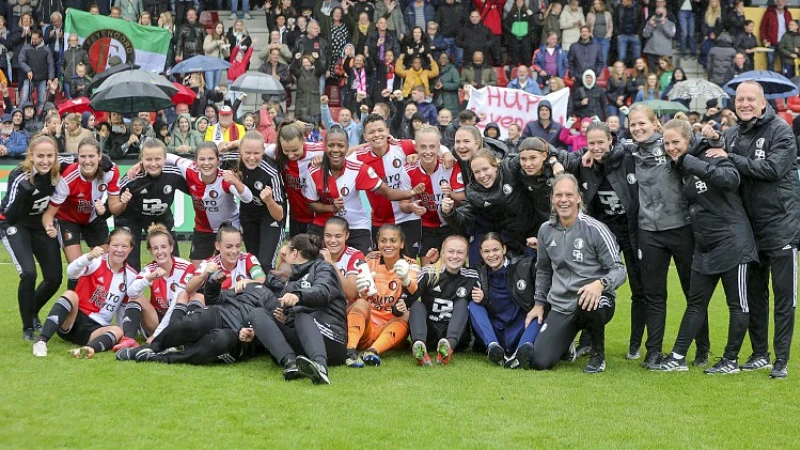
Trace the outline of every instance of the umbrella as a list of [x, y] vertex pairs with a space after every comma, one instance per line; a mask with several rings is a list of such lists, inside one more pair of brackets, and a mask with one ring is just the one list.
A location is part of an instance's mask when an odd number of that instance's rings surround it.
[[163, 92], [160, 88], [152, 84], [144, 83], [127, 83], [123, 84], [115, 84], [99, 92], [92, 97], [91, 106], [96, 110], [126, 113], [136, 113], [144, 111], [150, 112], [168, 108], [172, 106], [172, 101], [168, 95]]
[[232, 65], [221, 58], [208, 57], [203, 55], [197, 55], [177, 64], [171, 69], [171, 73], [175, 74], [176, 73], [182, 74], [186, 73], [201, 72], [219, 70], [227, 70]]
[[657, 114], [673, 114], [677, 112], [687, 112], [689, 111], [687, 107], [677, 102], [668, 101], [660, 100], [649, 100], [636, 103], [644, 105], [651, 107]]
[[725, 91], [731, 95], [735, 95], [736, 89], [740, 83], [747, 80], [756, 81], [763, 87], [766, 99], [773, 99], [790, 97], [800, 94], [800, 89], [789, 79], [778, 73], [770, 71], [749, 71], [735, 77], [724, 86]]
[[164, 77], [151, 72], [140, 70], [130, 70], [121, 72], [108, 77], [100, 86], [95, 89], [95, 93], [101, 92], [111, 86], [118, 84], [138, 83], [151, 84], [162, 90], [168, 97], [176, 94], [178, 89]]
[[92, 81], [87, 88], [87, 91], [90, 93], [96, 88], [100, 86], [107, 78], [113, 75], [121, 72], [130, 70], [139, 69], [140, 67], [139, 65], [131, 64], [118, 64], [120, 65], [113, 66], [100, 73], [95, 75]]
[[285, 94], [285, 90], [279, 79], [271, 75], [255, 71], [248, 71], [237, 78], [231, 86], [232, 90], [257, 93], [268, 95], [280, 95]]
[[65, 101], [58, 106], [58, 111], [60, 116], [70, 113], [76, 113], [81, 114], [87, 111], [92, 111], [90, 104], [90, 100], [85, 97], [78, 97], [80, 98], [75, 98]]
[[676, 83], [670, 91], [668, 95], [670, 100], [699, 98], [710, 99], [717, 99], [723, 97], [729, 97], [727, 93], [718, 85], [707, 80], [701, 79], [691, 79]]
[[171, 97], [174, 104], [184, 103], [188, 104], [192, 104], [198, 95], [188, 87], [176, 82], [171, 83], [179, 91]]

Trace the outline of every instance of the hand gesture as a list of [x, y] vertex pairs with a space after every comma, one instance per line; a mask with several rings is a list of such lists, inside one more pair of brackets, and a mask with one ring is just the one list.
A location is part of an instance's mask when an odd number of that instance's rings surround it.
[[320, 97], [320, 101], [321, 105], [327, 105], [329, 101], [329, 99], [327, 95], [324, 95]]
[[703, 136], [709, 139], [714, 140], [719, 140], [721, 136], [714, 127], [716, 125], [716, 121], [710, 121], [703, 125], [701, 132]]
[[125, 188], [127, 189], [120, 195], [120, 201], [125, 204], [129, 203], [133, 196], [132, 195], [129, 189]]
[[208, 277], [219, 269], [219, 266], [215, 263], [207, 263], [204, 268], [202, 275], [204, 277]]
[[419, 195], [425, 192], [425, 184], [423, 183], [420, 183], [417, 185], [413, 187], [412, 191], [414, 195]]
[[537, 249], [538, 247], [538, 239], [535, 237], [528, 237], [526, 240], [526, 246], [533, 249]]
[[163, 268], [159, 267], [154, 271], [149, 273], [146, 277], [147, 280], [151, 282], [155, 280], [155, 279], [162, 278], [167, 275], [166, 271]]
[[[371, 284], [371, 282], [368, 276], [359, 272], [356, 278], [356, 284], [357, 290], [362, 297], [365, 298]], [[374, 279], [374, 273], [373, 276]]]
[[342, 197], [338, 197], [333, 200], [333, 205], [336, 209], [337, 212], [343, 210], [345, 205], [344, 206], [344, 201]]
[[397, 277], [402, 282], [403, 286], [407, 286], [411, 281], [409, 277], [410, 264], [404, 259], [400, 259], [396, 261], [392, 269]]
[[259, 197], [263, 203], [267, 203], [269, 199], [271, 199], [273, 195], [273, 192], [271, 187], [267, 186], [265, 188], [260, 191]]
[[484, 298], [484, 293], [482, 289], [478, 286], [474, 286], [472, 289], [471, 295], [472, 301], [473, 301], [478, 304], [480, 304]]
[[106, 252], [102, 247], [98, 246], [96, 247], [95, 247], [86, 255], [88, 260], [91, 261], [95, 259], [103, 256]]
[[234, 287], [234, 291], [235, 293], [239, 293], [243, 291], [246, 286], [251, 283], [255, 281], [254, 280], [248, 279], [241, 279], [236, 282]]
[[131, 134], [128, 140], [128, 144], [130, 145], [134, 145], [134, 144], [139, 142], [139, 138], [135, 134]]
[[444, 215], [448, 215], [452, 213], [454, 208], [454, 200], [449, 197], [445, 197], [442, 199], [441, 208], [442, 212]]
[[326, 248], [324, 248], [320, 250], [320, 254], [323, 256], [324, 260], [331, 264], [334, 264], [334, 262], [331, 255], [329, 250]]
[[103, 216], [106, 212], [106, 208], [104, 202], [100, 199], [96, 200], [95, 200], [94, 204], [95, 210], [98, 216]]
[[394, 98], [398, 101], [402, 101], [403, 99], [403, 94], [401, 90], [395, 90], [393, 93]]
[[366, 104], [362, 104], [360, 107], [360, 112], [363, 114], [369, 114], [369, 108]]
[[396, 310], [404, 314], [408, 312], [408, 309], [404, 299], [399, 299], [394, 305]]
[[[576, 120], [574, 117], [570, 117], [567, 121], [564, 126], [567, 128], [570, 128], [575, 124]], [[584, 99], [587, 100], [589, 99]]]
[[441, 183], [440, 184], [440, 190], [443, 195], [449, 197], [452, 195], [452, 189], [449, 183], [447, 182], [443, 182]]
[[594, 158], [591, 152], [587, 152], [581, 157], [581, 161], [583, 166], [588, 168], [593, 167], [594, 162]]
[[412, 203], [411, 202], [412, 213], [416, 215], [420, 216], [424, 215], [427, 211], [427, 209], [422, 204], [421, 200], [417, 200]]
[[454, 166], [456, 162], [455, 157], [451, 154], [453, 153], [445, 153], [442, 157], [442, 162], [443, 166], [445, 169], [449, 169], [453, 167]]
[[228, 170], [223, 170], [223, 181], [224, 181], [230, 184], [238, 184], [240, 181], [238, 177], [232, 171]]
[[417, 154], [410, 154], [412, 155], [408, 155], [406, 159], [406, 163], [409, 165], [412, 165], [416, 163], [419, 159], [419, 155]]
[[425, 255], [425, 259], [432, 264], [439, 260], [440, 255], [439, 250], [435, 248], [432, 248], [428, 250], [428, 251]]
[[390, 90], [389, 89], [385, 89], [381, 91], [381, 95], [383, 98], [387, 98], [392, 94]]
[[322, 163], [322, 156], [315, 156], [312, 160], [310, 164], [310, 165], [312, 168], [316, 168], [321, 167]]
[[126, 176], [130, 179], [131, 179], [135, 178], [138, 174], [142, 172], [143, 168], [143, 163], [138, 163], [140, 164], [135, 164], [131, 166], [127, 172]]

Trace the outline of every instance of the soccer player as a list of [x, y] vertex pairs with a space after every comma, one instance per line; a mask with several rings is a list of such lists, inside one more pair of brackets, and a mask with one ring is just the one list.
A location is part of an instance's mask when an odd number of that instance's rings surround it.
[[[695, 236], [695, 246], [688, 302], [673, 350], [655, 370], [664, 371], [687, 371], [686, 353], [696, 333], [702, 326], [709, 302], [717, 285], [721, 281], [725, 291], [730, 317], [728, 331], [728, 341], [722, 358], [713, 366], [704, 371], [708, 374], [727, 374], [739, 372], [737, 358], [745, 336], [749, 319], [746, 287], [748, 264], [757, 260], [757, 251], [753, 233], [739, 194], [740, 175], [728, 158], [711, 158], [705, 154], [709, 144], [705, 139], [692, 146], [694, 134], [690, 122], [674, 119], [664, 125], [664, 147], [682, 178], [682, 193], [687, 198], [692, 215], [692, 226]], [[706, 134], [717, 135], [711, 125], [706, 124]]]
[[[23, 163], [11, 171], [8, 177], [8, 189], [0, 207], [0, 235], [3, 243], [19, 272], [20, 280], [17, 291], [19, 309], [22, 322], [23, 340], [34, 341], [35, 334], [42, 326], [38, 316], [39, 311], [57, 291], [61, 284], [63, 269], [57, 240], [48, 236], [43, 228], [42, 216], [48, 206], [49, 199], [60, 179], [57, 144], [50, 136], [42, 135], [31, 140]], [[43, 279], [37, 288], [36, 283], [37, 274], [36, 261], [38, 261], [42, 271]]]
[[[404, 255], [405, 239], [402, 229], [398, 225], [388, 224], [382, 226], [378, 233], [378, 252], [371, 254], [367, 261], [369, 269], [374, 275], [374, 286], [377, 291], [375, 295], [368, 295], [371, 284], [367, 273], [359, 273], [356, 281], [360, 298], [350, 305], [347, 316], [348, 333], [346, 365], [359, 368], [367, 364], [374, 366], [380, 366], [380, 353], [400, 345], [404, 342], [408, 332], [408, 309], [405, 300], [417, 291], [417, 280], [419, 268], [415, 260]], [[356, 350], [365, 349], [360, 355]]]
[[469, 317], [468, 306], [474, 290], [479, 290], [477, 272], [466, 268], [468, 249], [468, 241], [463, 236], [453, 235], [445, 238], [441, 248], [441, 253], [436, 249], [430, 249], [426, 254], [427, 259], [434, 260], [435, 264], [423, 267], [418, 279], [418, 290], [410, 301], [409, 324], [412, 343], [412, 353], [421, 366], [428, 366], [432, 364], [428, 351], [428, 347], [436, 348], [436, 360], [438, 364], [449, 364], [454, 350], [463, 350], [469, 345], [470, 334], [467, 330]]
[[348, 302], [352, 302], [359, 295], [356, 286], [356, 278], [358, 271], [357, 265], [366, 262], [364, 255], [361, 251], [346, 245], [349, 234], [349, 227], [348, 223], [344, 218], [337, 216], [332, 216], [326, 221], [323, 233], [324, 248], [319, 252], [324, 259], [336, 267], [344, 292]]
[[265, 270], [271, 270], [277, 259], [278, 250], [284, 238], [285, 222], [285, 211], [283, 183], [275, 163], [270, 159], [264, 159], [264, 137], [258, 132], [250, 129], [241, 139], [238, 151], [233, 150], [225, 153], [221, 156], [223, 168], [234, 172], [254, 195], [252, 201], [240, 203], [240, 220], [246, 249], [258, 257]]
[[482, 256], [482, 261], [475, 266], [478, 275], [479, 289], [473, 290], [469, 307], [469, 316], [477, 337], [486, 349], [489, 360], [493, 363], [512, 369], [521, 368], [530, 369], [530, 361], [533, 345], [539, 332], [539, 324], [530, 320], [536, 276], [536, 270], [533, 258], [529, 256], [520, 256], [509, 253], [499, 233], [490, 232], [483, 235], [479, 248]]
[[[748, 272], [748, 300], [750, 308], [749, 333], [754, 354], [741, 366], [741, 370], [771, 369], [771, 378], [784, 378], [788, 376], [787, 368], [794, 326], [797, 295], [797, 235], [800, 228], [800, 203], [796, 161], [797, 145], [791, 129], [766, 102], [762, 86], [758, 83], [745, 81], [737, 87], [735, 106], [739, 124], [723, 132], [724, 150], [709, 150], [709, 156], [729, 158], [742, 177], [741, 192], [742, 200], [753, 228], [759, 253], [758, 263], [753, 263]], [[774, 316], [775, 328], [773, 345], [776, 360], [771, 365], [768, 344], [769, 308], [769, 283], [771, 275], [774, 300]]]
[[56, 302], [49, 312], [39, 337], [33, 346], [33, 355], [37, 357], [46, 357], [48, 353], [47, 343], [56, 332], [63, 339], [82, 346], [71, 351], [76, 358], [91, 358], [95, 353], [111, 349], [123, 334], [121, 328], [110, 325], [116, 313], [119, 322], [121, 306], [128, 301], [128, 290], [137, 273], [126, 262], [134, 242], [130, 232], [125, 228], [116, 228], [109, 236], [105, 247], [98, 246], [71, 262], [67, 269], [67, 276], [77, 279], [76, 289], [66, 291]]
[[[538, 370], [551, 369], [570, 346], [579, 330], [587, 329], [591, 335], [592, 351], [583, 372], [596, 373], [605, 371], [604, 326], [613, 318], [615, 291], [625, 280], [625, 268], [621, 261], [614, 237], [605, 225], [595, 219], [581, 213], [582, 202], [577, 179], [571, 174], [563, 174], [556, 177], [551, 200], [556, 214], [539, 229], [536, 269], [535, 305], [526, 318], [526, 324], [536, 322], [542, 324], [541, 331], [533, 347], [531, 367]], [[549, 312], [545, 314], [545, 305], [549, 305]]]
[[[190, 262], [173, 256], [175, 242], [172, 233], [162, 224], [153, 224], [147, 230], [147, 247], [154, 260], [139, 273], [128, 292], [130, 299], [125, 309], [122, 325], [123, 337], [113, 350], [118, 351], [123, 348], [139, 347], [134, 339], [141, 326], [144, 330], [145, 335], [150, 339], [158, 334], [169, 324], [170, 318], [180, 296], [186, 296], [185, 290], [187, 281], [193, 276], [194, 268]], [[144, 293], [147, 288], [151, 289], [149, 299], [145, 298]]]
[[278, 363], [282, 365], [284, 378], [288, 381], [301, 377], [310, 378], [314, 384], [330, 384], [327, 366], [344, 364], [346, 357], [346, 300], [335, 268], [319, 258], [322, 241], [316, 235], [300, 234], [290, 239], [283, 260], [292, 266], [292, 275], [282, 288], [278, 300], [281, 306], [273, 312], [263, 308], [257, 308], [251, 311], [248, 319], [253, 327], [240, 330], [239, 337], [246, 342], [255, 336], [268, 350]]

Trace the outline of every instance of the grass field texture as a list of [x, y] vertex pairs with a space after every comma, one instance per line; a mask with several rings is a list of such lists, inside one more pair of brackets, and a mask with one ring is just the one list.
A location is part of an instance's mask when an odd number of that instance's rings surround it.
[[[593, 376], [582, 373], [586, 357], [575, 363], [562, 363], [552, 372], [509, 371], [490, 364], [484, 355], [469, 352], [456, 355], [448, 367], [419, 368], [406, 350], [387, 353], [380, 368], [351, 369], [337, 366], [329, 371], [333, 385], [316, 387], [306, 380], [283, 382], [280, 369], [264, 356], [242, 363], [204, 367], [116, 362], [113, 353], [103, 353], [88, 361], [76, 360], [66, 353], [73, 345], [54, 337], [47, 359], [33, 358], [30, 344], [22, 341], [16, 298], [17, 275], [5, 251], [0, 252], [0, 397], [0, 448], [529, 448], [800, 448], [800, 366], [792, 360], [787, 381], [770, 380], [766, 371], [717, 377], [703, 375], [702, 369], [691, 367], [688, 373], [647, 373], [636, 362], [623, 360], [628, 344], [630, 302], [627, 286], [619, 292], [616, 315], [607, 328], [607, 372]], [[726, 335], [727, 313], [720, 286], [710, 308], [713, 358], [721, 356]], [[666, 350], [672, 346], [685, 303], [675, 273], [671, 274]], [[752, 353], [747, 339], [740, 357], [740, 364]]]

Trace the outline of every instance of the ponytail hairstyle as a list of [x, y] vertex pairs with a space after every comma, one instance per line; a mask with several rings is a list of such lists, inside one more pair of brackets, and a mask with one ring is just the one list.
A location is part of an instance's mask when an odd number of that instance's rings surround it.
[[289, 240], [287, 244], [288, 246], [288, 250], [297, 250], [302, 257], [309, 261], [317, 259], [318, 256], [324, 244], [322, 240], [319, 236], [307, 234], [297, 234]]
[[132, 249], [135, 243], [134, 237], [131, 231], [128, 227], [122, 227], [117, 227], [111, 231], [106, 241], [106, 245], [110, 245], [112, 239], [117, 235], [126, 235], [129, 239], [129, 244]]
[[283, 151], [282, 145], [282, 141], [291, 142], [298, 139], [302, 144], [305, 138], [305, 131], [298, 121], [292, 120], [284, 120], [278, 127], [277, 132], [278, 138], [276, 141], [276, 146], [275, 159], [280, 169], [284, 167], [288, 161], [288, 160]]
[[221, 243], [222, 239], [223, 233], [235, 233], [241, 235], [241, 231], [238, 228], [234, 227], [230, 221], [223, 221], [220, 225], [216, 237], [216, 242]]
[[58, 146], [54, 138], [47, 134], [39, 133], [32, 138], [28, 146], [25, 158], [21, 165], [24, 170], [29, 174], [29, 179], [32, 183], [37, 172], [34, 167], [32, 158], [34, 149], [40, 145], [51, 145], [54, 149], [56, 158], [49, 172], [52, 185], [56, 185], [60, 177], [60, 165], [58, 159]]
[[499, 242], [507, 251], [507, 247], [500, 233], [492, 231], [485, 234], [480, 241], [479, 250], [483, 244], [489, 241], [493, 240]]
[[379, 229], [377, 235], [377, 239], [379, 242], [380, 235], [385, 231], [392, 231], [397, 233], [400, 237], [402, 245], [400, 247], [399, 252], [401, 258], [407, 258], [405, 250], [405, 242], [406, 236], [402, 229], [398, 226], [394, 224], [383, 224]]
[[155, 138], [149, 137], [145, 137], [143, 141], [140, 146], [140, 150], [139, 159], [141, 162], [143, 155], [145, 149], [158, 148], [162, 150], [165, 158], [167, 154], [167, 148], [165, 144], [160, 140]]
[[[463, 236], [455, 234], [448, 236], [443, 242], [439, 254], [439, 260], [431, 266], [435, 269], [433, 275], [429, 277], [429, 285], [432, 286], [438, 284], [439, 278], [444, 266], [444, 251], [449, 241], [458, 240], [464, 243], [467, 247], [467, 254], [469, 251], [469, 241]], [[468, 257], [464, 264], [466, 268], [469, 264]]]
[[648, 119], [649, 120], [654, 123], [656, 132], [663, 133], [663, 129], [662, 125], [658, 119], [653, 108], [647, 105], [638, 103], [631, 106], [628, 115], [629, 118], [635, 113], [639, 112], [645, 114]]
[[158, 223], [152, 223], [147, 229], [147, 235], [146, 239], [147, 245], [147, 249], [150, 250], [151, 248], [151, 239], [159, 236], [163, 236], [167, 237], [168, 242], [170, 246], [174, 248], [175, 243], [172, 235], [165, 225]]
[[550, 147], [549, 143], [543, 139], [539, 137], [531, 137], [523, 139], [519, 146], [518, 153], [530, 150], [540, 152], [549, 153]]
[[214, 142], [204, 141], [197, 145], [195, 155], [195, 162], [201, 150], [209, 149], [213, 151], [217, 159], [219, 160], [219, 151], [217, 146]]
[[345, 233], [349, 233], [349, 224], [346, 219], [340, 216], [330, 216], [326, 221], [323, 230], [329, 225], [337, 225], [342, 227]]
[[[330, 169], [330, 164], [327, 152], [323, 152], [322, 161], [323, 180], [322, 184], [323, 188], [323, 192], [327, 194], [329, 191], [329, 182], [328, 184]], [[344, 136], [345, 142], [349, 144], [349, 137], [343, 127], [338, 124], [334, 124], [328, 131], [325, 138], [325, 145], [327, 150], [328, 139], [332, 136]]]
[[607, 124], [600, 122], [592, 122], [587, 129], [586, 134], [587, 136], [591, 131], [599, 130], [603, 132], [610, 141], [611, 139], [611, 132]]

